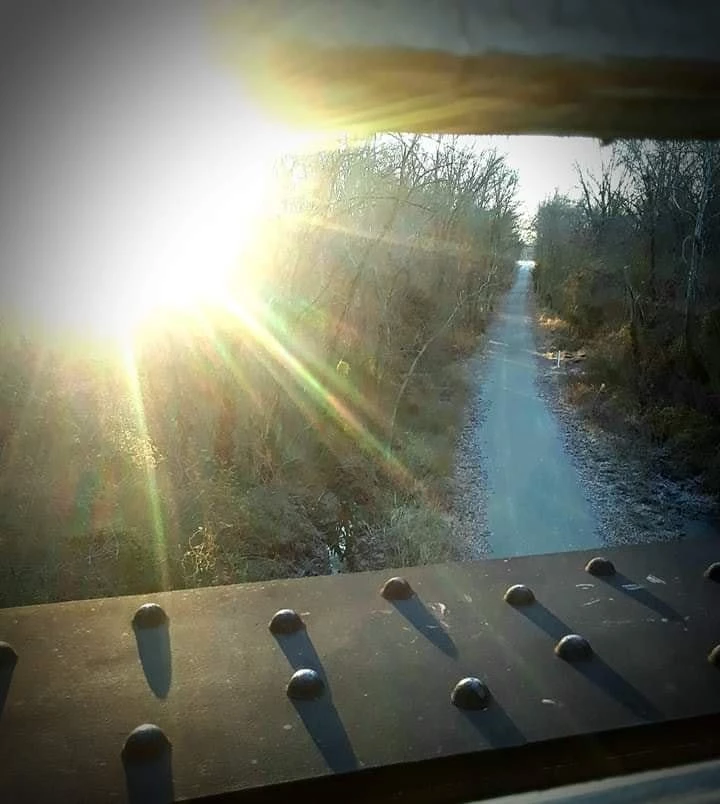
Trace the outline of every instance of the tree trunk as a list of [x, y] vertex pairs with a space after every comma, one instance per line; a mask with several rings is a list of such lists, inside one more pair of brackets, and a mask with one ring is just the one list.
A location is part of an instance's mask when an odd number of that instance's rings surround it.
[[696, 309], [698, 278], [700, 274], [704, 242], [705, 217], [713, 176], [711, 145], [705, 143], [702, 147], [702, 181], [692, 235], [685, 298], [684, 333], [684, 345], [689, 367], [693, 374], [703, 376], [707, 374], [698, 353], [695, 339], [697, 314]]
[[627, 265], [624, 269], [626, 288], [629, 304], [629, 330], [634, 370], [635, 387], [636, 395], [642, 407], [644, 407], [647, 395], [647, 391], [643, 377], [641, 348], [640, 347], [639, 326], [641, 314], [639, 303], [630, 281]]
[[657, 212], [653, 209], [653, 214], [650, 231], [649, 250], [649, 266], [648, 293], [650, 300], [654, 303], [657, 298], [656, 240], [657, 232]]

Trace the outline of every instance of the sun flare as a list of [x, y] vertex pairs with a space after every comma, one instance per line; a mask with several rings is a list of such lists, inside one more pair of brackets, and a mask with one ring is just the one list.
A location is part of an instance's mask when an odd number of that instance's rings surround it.
[[156, 191], [163, 199], [161, 215], [147, 221], [147, 227], [139, 233], [128, 257], [128, 270], [119, 275], [112, 295], [106, 299], [105, 320], [98, 323], [111, 325], [114, 335], [124, 337], [131, 335], [156, 315], [188, 312], [212, 303], [230, 291], [230, 286], [248, 287], [255, 281], [254, 255], [261, 249], [279, 200], [274, 168], [275, 160], [294, 145], [293, 137], [287, 135], [266, 141], [262, 149], [253, 148], [251, 153], [239, 154], [218, 172], [210, 171], [184, 179], [184, 186], [156, 187]]
[[215, 121], [202, 124], [192, 139], [187, 134], [182, 148], [171, 149], [167, 143], [155, 144], [122, 174], [122, 166], [113, 165], [107, 177], [105, 194], [96, 216], [101, 222], [92, 232], [96, 246], [88, 258], [67, 274], [68, 299], [60, 311], [69, 325], [69, 331], [87, 341], [123, 343], [152, 328], [154, 323], [201, 312], [229, 294], [247, 295], [261, 278], [262, 264], [273, 248], [272, 231], [283, 204], [277, 163], [282, 156], [308, 147], [308, 135], [270, 122], [248, 107], [244, 130], [225, 133]]

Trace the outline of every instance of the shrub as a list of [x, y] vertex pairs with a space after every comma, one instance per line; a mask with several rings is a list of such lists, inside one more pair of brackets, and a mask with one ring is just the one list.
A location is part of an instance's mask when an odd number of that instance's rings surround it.
[[390, 514], [388, 523], [382, 530], [382, 540], [386, 546], [385, 552], [387, 565], [391, 567], [400, 567], [432, 564], [455, 560], [460, 557], [458, 541], [453, 532], [453, 521], [450, 516], [439, 511], [418, 505], [408, 504], [394, 509]]

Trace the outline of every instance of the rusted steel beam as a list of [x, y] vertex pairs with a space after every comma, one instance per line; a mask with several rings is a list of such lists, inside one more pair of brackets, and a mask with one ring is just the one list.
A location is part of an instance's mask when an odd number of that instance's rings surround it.
[[[17, 660], [4, 663], [0, 727], [0, 788], [6, 801], [113, 801], [152, 783], [156, 801], [169, 791], [178, 799], [267, 795], [292, 782], [332, 799], [342, 781], [351, 792], [404, 790], [415, 800], [424, 800], [423, 788], [434, 778], [433, 800], [452, 801], [709, 758], [719, 749], [720, 669], [708, 659], [720, 638], [720, 583], [704, 573], [720, 553], [715, 539], [607, 551], [616, 572], [587, 565], [593, 554], [585, 552], [402, 570], [410, 589], [399, 583], [384, 586], [391, 572], [284, 581], [0, 610], [0, 639], [11, 645]], [[584, 638], [591, 650], [564, 652], [556, 646], [569, 633]], [[478, 678], [479, 688], [450, 697], [464, 678]], [[505, 594], [515, 584], [527, 585], [533, 595]], [[144, 723], [155, 724], [159, 730], [128, 735]]]

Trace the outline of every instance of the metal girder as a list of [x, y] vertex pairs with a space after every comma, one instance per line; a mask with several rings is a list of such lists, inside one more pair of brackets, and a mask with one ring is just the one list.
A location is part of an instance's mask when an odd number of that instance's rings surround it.
[[[617, 574], [597, 577], [584, 569], [592, 551], [402, 570], [415, 593], [407, 600], [387, 601], [379, 591], [392, 572], [323, 577], [0, 610], [0, 638], [14, 648], [18, 663], [0, 672], [0, 796], [3, 801], [105, 801], [138, 800], [151, 784], [153, 800], [253, 799], [290, 793], [319, 799], [460, 801], [709, 758], [720, 749], [720, 671], [707, 657], [720, 638], [720, 584], [702, 574], [720, 553], [715, 539], [697, 539], [668, 544], [608, 550]], [[120, 758], [127, 735], [143, 722], [158, 725], [172, 745], [171, 756], [143, 763], [141, 776]], [[451, 705], [454, 684], [468, 675], [483, 680], [492, 696], [486, 709], [470, 712]], [[285, 692], [292, 673], [299, 668], [315, 669], [326, 687], [315, 700], [291, 700]], [[570, 632], [584, 636], [593, 648], [593, 658], [576, 662], [561, 660], [553, 650], [559, 639]], [[306, 624], [299, 632], [274, 635], [268, 625], [275, 611], [293, 608]], [[159, 604], [169, 620], [156, 620], [133, 627], [134, 613], [147, 602]], [[512, 605], [503, 598], [508, 586], [526, 583], [536, 598], [530, 605]]]
[[[485, 134], [536, 133], [606, 137], [720, 137], [720, 56], [716, 33], [720, 25], [718, 3], [671, 0], [489, 0], [242, 0], [230, 4], [222, 0], [160, 0], [109, 4], [77, 0], [71, 4], [10, 2], [0, 11], [0, 109], [12, 121], [26, 114], [26, 97], [43, 96], [48, 107], [68, 114], [75, 108], [95, 109], [107, 93], [136, 101], [151, 87], [147, 102], [162, 108], [169, 98], [185, 97], [189, 109], [205, 109], [208, 75], [217, 70], [236, 82], [239, 102], [246, 91], [275, 116], [289, 123], [361, 133], [391, 131]], [[91, 92], [92, 104], [72, 94], [78, 85]]]
[[708, 2], [596, 0], [455, 0], [317, 0], [309, 4], [281, 0], [260, 11], [244, 3], [235, 16], [235, 57], [247, 85], [254, 88], [260, 101], [289, 121], [363, 131], [447, 132], [473, 134], [522, 133], [571, 134], [604, 137], [719, 137], [720, 133], [720, 58], [715, 33], [720, 23], [719, 6]]

